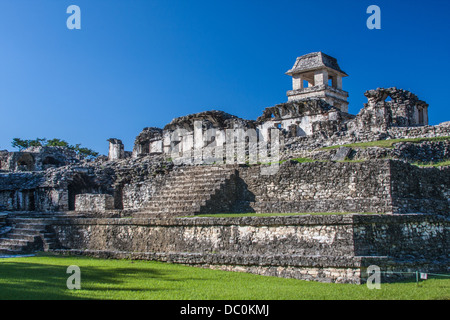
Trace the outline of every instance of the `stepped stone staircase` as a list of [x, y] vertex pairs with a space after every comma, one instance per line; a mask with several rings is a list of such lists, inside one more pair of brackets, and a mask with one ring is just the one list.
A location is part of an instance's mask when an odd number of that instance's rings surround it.
[[51, 220], [47, 217], [43, 216], [33, 215], [33, 217], [15, 216], [6, 218], [5, 225], [11, 226], [10, 230], [0, 235], [0, 255], [14, 255], [25, 254], [37, 251], [47, 251], [57, 247], [57, 242], [54, 234], [50, 232], [48, 226]]
[[168, 176], [164, 185], [149, 201], [144, 204], [144, 208], [132, 216], [138, 217], [157, 217], [180, 216], [189, 216], [204, 213], [217, 213], [226, 211], [233, 202], [235, 182], [236, 170], [235, 166], [185, 166], [174, 171]]
[[[228, 212], [236, 200], [236, 166], [188, 166], [179, 168], [170, 173], [164, 184], [150, 200], [146, 202], [141, 210], [133, 213], [133, 217], [166, 217], [189, 216], [204, 213], [219, 213]], [[37, 213], [0, 215], [0, 255], [15, 255], [26, 254], [38, 251], [47, 251], [59, 248], [56, 237], [51, 230], [52, 220], [68, 216], [75, 217], [83, 217], [83, 214], [66, 212], [61, 214], [49, 213]]]

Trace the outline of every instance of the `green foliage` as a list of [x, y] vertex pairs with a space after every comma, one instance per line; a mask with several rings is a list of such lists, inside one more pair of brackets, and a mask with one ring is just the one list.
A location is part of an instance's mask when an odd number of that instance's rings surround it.
[[14, 138], [11, 145], [13, 146], [11, 147], [18, 148], [20, 150], [22, 150], [28, 147], [29, 147], [28, 142], [19, 138]]
[[442, 160], [444, 161], [434, 162], [427, 163], [425, 162], [415, 162], [411, 164], [421, 167], [435, 167], [450, 166], [450, 160]]
[[99, 153], [87, 148], [81, 147], [80, 147], [78, 143], [76, 146], [69, 146], [69, 147], [77, 152], [77, 154], [81, 155], [85, 158], [94, 158], [98, 156], [100, 154]]
[[34, 140], [23, 140], [19, 138], [14, 138], [12, 142], [12, 146], [21, 150], [31, 147], [38, 146], [43, 146], [43, 142], [44, 144], [46, 140], [47, 139], [37, 138]]
[[98, 156], [98, 152], [96, 152], [91, 149], [83, 147], [79, 144], [71, 145], [66, 141], [56, 138], [48, 140], [45, 138], [37, 138], [33, 140], [25, 140], [18, 138], [14, 138], [11, 144], [13, 148], [17, 148], [21, 151], [27, 148], [32, 147], [46, 146], [51, 147], [65, 147], [69, 149], [74, 150], [76, 153], [84, 158], [94, 158]]
[[315, 162], [317, 161], [309, 158], [297, 158], [293, 159], [290, 159], [299, 163], [306, 163]]
[[[43, 300], [50, 299], [56, 300], [69, 299], [114, 299], [123, 300], [127, 299], [138, 300], [142, 299], [155, 300], [314, 300], [402, 300], [449, 299], [450, 279], [429, 279], [416, 284], [414, 275], [409, 281], [394, 283], [382, 283], [380, 290], [369, 290], [366, 285], [328, 283], [255, 275], [247, 273], [213, 270], [160, 262], [104, 259], [96, 259], [84, 257], [52, 256], [47, 254], [34, 257], [0, 259], [0, 299], [14, 299], [18, 300], [33, 299]], [[78, 265], [81, 270], [81, 290], [68, 290], [65, 284], [69, 275], [66, 271], [69, 265]]]
[[48, 140], [46, 146], [63, 147], [69, 147], [69, 145], [66, 141], [55, 138], [54, 139]]

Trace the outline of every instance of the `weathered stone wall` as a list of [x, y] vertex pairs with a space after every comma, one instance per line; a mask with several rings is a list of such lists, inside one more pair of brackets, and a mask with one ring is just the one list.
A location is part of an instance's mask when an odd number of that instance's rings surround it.
[[[450, 140], [445, 140], [441, 141], [424, 141], [419, 143], [409, 142], [401, 142], [394, 144], [393, 148], [372, 147], [362, 148], [350, 148], [352, 149], [349, 155], [349, 159], [354, 160], [383, 159], [383, 158], [398, 159], [406, 162], [415, 163], [436, 163], [442, 161], [446, 161], [450, 159]], [[324, 159], [330, 159], [337, 150], [335, 149], [328, 152], [318, 152], [314, 157]]]
[[10, 211], [17, 210], [29, 211], [34, 210], [34, 201], [32, 201], [34, 193], [34, 191], [26, 190], [13, 190], [9, 191], [0, 191], [0, 210], [6, 210]]
[[321, 161], [343, 161], [356, 160], [360, 161], [380, 159], [395, 159], [414, 164], [435, 164], [450, 160], [450, 139], [448, 140], [442, 140], [415, 142], [402, 142], [394, 143], [392, 147], [346, 147], [342, 146], [338, 148], [313, 150], [314, 151], [305, 151], [298, 155], [298, 158], [306, 158]]
[[434, 213], [446, 215], [450, 215], [450, 167], [426, 168], [421, 168], [404, 163], [400, 161], [390, 161], [391, 165], [391, 186], [393, 202], [393, 211], [399, 213], [413, 212], [428, 213]]
[[[213, 196], [202, 208], [201, 213], [242, 212], [270, 212], [274, 213], [291, 212], [336, 212], [405, 213], [431, 213], [446, 214], [450, 211], [449, 198], [450, 189], [449, 168], [421, 168], [393, 160], [373, 160], [360, 162], [336, 162], [332, 161], [304, 163], [289, 161], [282, 163], [275, 175], [261, 175], [261, 166], [235, 166], [236, 174], [231, 176], [217, 191], [204, 189], [204, 192]], [[179, 180], [185, 187], [182, 195], [166, 187], [167, 179], [177, 180], [169, 174], [156, 175], [145, 180], [124, 185], [122, 193], [124, 210], [137, 210], [145, 208], [145, 204], [152, 200], [157, 195], [168, 200], [195, 199], [199, 194], [188, 195], [190, 188], [186, 176]], [[197, 167], [203, 174], [207, 175], [212, 166]], [[206, 175], [201, 181], [209, 181]]]
[[111, 181], [113, 177], [110, 170], [103, 168], [88, 167], [85, 163], [86, 167], [79, 166], [54, 168], [38, 172], [24, 172], [0, 173], [0, 205], [7, 208], [4, 210], [21, 211], [57, 211], [74, 210], [75, 196], [82, 193], [107, 193], [106, 191], [112, 192], [111, 187]]
[[432, 126], [406, 127], [391, 127], [388, 131], [388, 135], [392, 138], [398, 139], [405, 138], [410, 138], [433, 137], [437, 137], [450, 136], [450, 122], [446, 122], [438, 125]]
[[281, 165], [278, 172], [274, 175], [265, 176], [259, 174], [260, 167], [240, 167], [238, 182], [238, 200], [235, 207], [235, 212], [335, 212], [406, 213], [430, 213], [448, 215], [450, 211], [450, 167], [430, 168], [422, 168], [399, 161], [393, 160], [373, 160], [361, 162], [318, 162], [308, 163], [286, 162]]
[[0, 170], [9, 171], [40, 171], [80, 162], [81, 161], [81, 157], [77, 155], [75, 151], [65, 147], [30, 147], [19, 152], [9, 152], [5, 150], [0, 151]]
[[308, 163], [300, 163], [288, 161], [281, 164], [277, 174], [264, 176], [259, 174], [260, 167], [239, 167], [240, 189], [239, 193], [241, 202], [236, 211], [275, 212], [392, 212], [390, 193], [389, 161], [370, 161], [359, 163], [320, 162]]
[[304, 155], [306, 151], [317, 149], [324, 147], [363, 142], [376, 141], [390, 139], [423, 138], [446, 137], [450, 137], [450, 123], [446, 122], [439, 125], [433, 126], [403, 127], [390, 127], [382, 132], [374, 132], [370, 130], [356, 131], [348, 131], [346, 126], [341, 126], [339, 130], [326, 130], [318, 131], [310, 136], [287, 138], [284, 143], [284, 147], [281, 153], [283, 159], [294, 158]]
[[108, 160], [114, 160], [121, 159], [125, 158], [125, 155], [124, 146], [121, 140], [119, 139], [114, 138], [110, 138], [109, 140], [108, 138], [109, 145]]
[[75, 200], [75, 210], [83, 212], [103, 212], [107, 210], [114, 210], [114, 197], [110, 195], [106, 194], [77, 194]]
[[246, 254], [275, 254], [284, 253], [308, 255], [315, 255], [319, 253], [337, 256], [352, 254], [352, 237], [351, 216], [325, 216], [323, 217], [298, 217], [250, 218], [246, 219], [232, 218], [191, 218], [169, 219], [79, 219], [62, 221], [55, 223], [54, 228], [63, 247], [75, 249], [107, 250], [149, 252], [223, 253]]
[[388, 267], [391, 269], [402, 268], [410, 262], [411, 257], [419, 257], [428, 264], [426, 270], [440, 270], [448, 268], [448, 219], [423, 215], [392, 216], [386, 215], [347, 215], [272, 217], [148, 219], [62, 219], [52, 221], [52, 227], [63, 250], [58, 252], [76, 253], [115, 258], [131, 258], [157, 260], [230, 270], [311, 280], [359, 283], [364, 280], [363, 269], [371, 264]]
[[[86, 193], [109, 194], [115, 197], [115, 209], [133, 210], [141, 209], [158, 194], [159, 200], [175, 200], [181, 204], [181, 200], [195, 200], [201, 194], [189, 195], [190, 191], [194, 186], [189, 179], [197, 178], [195, 186], [203, 196], [209, 195], [214, 197], [198, 199], [202, 206], [201, 213], [238, 212], [358, 212], [431, 213], [446, 214], [450, 211], [449, 198], [450, 189], [449, 168], [421, 168], [393, 160], [373, 160], [361, 162], [336, 162], [332, 161], [305, 163], [287, 161], [281, 164], [278, 171], [272, 175], [261, 175], [261, 166], [235, 166], [237, 173], [223, 178], [222, 182], [208, 173], [214, 166], [198, 166], [198, 174], [195, 166], [186, 166], [193, 169], [192, 177], [184, 177], [180, 184], [176, 183], [176, 177], [172, 177], [172, 187], [184, 186], [175, 192], [171, 187], [162, 192], [167, 180], [173, 172], [173, 167], [162, 168], [162, 163], [154, 167], [142, 157], [131, 161], [139, 161], [139, 165], [134, 165], [129, 168], [113, 167], [98, 168], [94, 167], [63, 169], [41, 173], [20, 173], [0, 174], [0, 204], [4, 210], [29, 211], [52, 211], [75, 210], [75, 195]], [[434, 142], [440, 145], [441, 156], [447, 155], [448, 141]], [[219, 190], [211, 189], [215, 181], [221, 184]], [[434, 153], [434, 159], [439, 158], [439, 154]]]
[[389, 216], [371, 215], [364, 216], [356, 215], [353, 218], [353, 230], [355, 249], [355, 255], [362, 256], [385, 256], [394, 257], [401, 259], [415, 261], [419, 259], [439, 259], [443, 260], [448, 259], [448, 255], [450, 246], [449, 230], [449, 219], [431, 215], [393, 215]]
[[450, 140], [445, 140], [443, 141], [424, 141], [420, 143], [407, 143], [405, 142], [396, 144], [393, 153], [393, 157], [407, 161], [412, 162], [434, 162], [434, 163], [442, 161], [450, 160]]
[[140, 181], [126, 184], [124, 185], [122, 190], [123, 208], [126, 210], [133, 210], [141, 208], [156, 194], [158, 190], [162, 188], [164, 184], [166, 179], [166, 175], [156, 175], [144, 181]]
[[6, 150], [0, 150], [0, 171], [5, 171], [10, 170], [10, 165], [9, 161], [10, 157], [10, 152], [9, 152]]
[[0, 190], [0, 210], [13, 211], [38, 211], [43, 212], [64, 211], [68, 210], [68, 195], [67, 190], [48, 188], [37, 188], [39, 189], [21, 190]]

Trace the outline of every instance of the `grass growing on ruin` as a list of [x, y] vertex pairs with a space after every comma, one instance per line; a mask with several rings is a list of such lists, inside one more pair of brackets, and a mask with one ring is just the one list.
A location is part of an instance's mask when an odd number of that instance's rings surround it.
[[450, 160], [444, 160], [446, 161], [442, 161], [433, 163], [429, 163], [417, 162], [411, 164], [421, 167], [437, 167], [446, 166], [450, 166]]
[[[290, 159], [288, 160], [294, 161], [300, 163], [307, 163], [316, 162], [319, 160], [315, 160], [310, 158], [293, 158], [295, 159]], [[286, 161], [289, 161], [287, 160], [283, 160], [279, 162], [282, 163]]]
[[336, 149], [342, 147], [346, 147], [365, 148], [372, 147], [393, 148], [395, 144], [401, 142], [407, 142], [418, 143], [426, 141], [443, 141], [450, 140], [450, 136], [444, 136], [442, 137], [433, 137], [415, 138], [395, 139], [383, 140], [366, 142], [346, 144], [344, 145], [338, 145], [321, 148], [323, 150], [332, 149]]
[[[59, 299], [102, 299], [195, 300], [281, 300], [299, 300], [304, 299], [313, 300], [394, 299], [450, 299], [450, 279], [431, 279], [421, 282], [418, 286], [415, 281], [390, 284], [382, 284], [380, 290], [370, 290], [364, 285], [338, 284], [322, 283], [255, 275], [244, 273], [230, 272], [198, 268], [158, 262], [122, 260], [109, 260], [84, 257], [52, 256], [47, 254], [31, 257], [0, 259], [0, 299]], [[69, 275], [66, 271], [69, 265], [78, 265], [81, 271], [81, 290], [68, 290], [65, 284]]]

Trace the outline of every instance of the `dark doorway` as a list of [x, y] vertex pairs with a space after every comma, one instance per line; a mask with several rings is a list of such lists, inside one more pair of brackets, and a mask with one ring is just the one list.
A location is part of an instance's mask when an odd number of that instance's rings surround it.
[[32, 155], [28, 153], [23, 153], [17, 161], [17, 167], [19, 170], [28, 171], [32, 171], [34, 168], [34, 159]]
[[68, 188], [68, 207], [70, 211], [75, 210], [75, 201], [76, 195], [80, 194], [89, 193], [99, 193], [98, 187], [93, 183], [89, 177], [83, 174], [77, 174], [73, 176], [73, 180], [69, 183]]
[[419, 119], [418, 120], [419, 124], [424, 124], [424, 111], [423, 109], [419, 109], [418, 112]]
[[52, 157], [49, 156], [45, 158], [42, 163], [43, 165], [47, 165], [60, 166], [62, 164], [61, 161], [58, 160]]
[[36, 210], [35, 199], [35, 195], [34, 191], [29, 191], [28, 198], [28, 211], [34, 211]]

